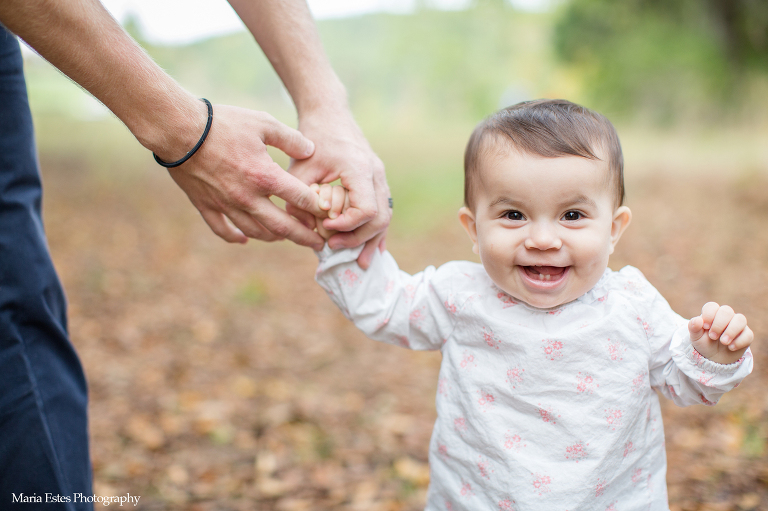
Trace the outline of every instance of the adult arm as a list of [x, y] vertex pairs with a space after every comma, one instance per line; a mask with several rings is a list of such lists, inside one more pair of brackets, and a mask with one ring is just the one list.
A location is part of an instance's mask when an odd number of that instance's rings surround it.
[[[107, 12], [98, 0], [3, 0], [0, 4], [0, 22], [19, 36], [41, 55], [97, 98], [121, 119], [142, 145], [166, 161], [174, 161], [182, 157], [198, 140], [204, 129], [207, 118], [206, 106], [179, 85], [156, 65]], [[294, 159], [308, 158], [313, 152], [314, 144], [299, 132], [281, 124], [268, 114], [234, 107], [215, 105], [213, 125], [208, 139], [194, 156], [181, 166], [170, 170], [171, 176], [185, 192], [214, 232], [227, 241], [244, 243], [250, 237], [268, 241], [286, 238], [303, 245], [321, 248], [323, 239], [272, 203], [268, 195], [277, 195], [296, 207], [309, 211], [317, 211], [317, 197], [305, 183], [280, 168], [268, 155], [266, 145], [276, 146]]]
[[[307, 184], [330, 182], [340, 178], [343, 186], [349, 190], [351, 207], [337, 218], [323, 220], [325, 228], [342, 232], [333, 236], [328, 243], [334, 248], [356, 247], [367, 241], [358, 261], [362, 267], [367, 268], [375, 249], [383, 246], [385, 230], [391, 218], [391, 212], [388, 204], [389, 192], [382, 162], [375, 154], [351, 115], [345, 89], [333, 70], [322, 46], [318, 32], [305, 0], [228, 0], [252, 33], [285, 85], [296, 106], [299, 120], [299, 130], [315, 143], [315, 152], [310, 158], [292, 161], [289, 171]], [[310, 224], [315, 220], [290, 207], [292, 213]]]

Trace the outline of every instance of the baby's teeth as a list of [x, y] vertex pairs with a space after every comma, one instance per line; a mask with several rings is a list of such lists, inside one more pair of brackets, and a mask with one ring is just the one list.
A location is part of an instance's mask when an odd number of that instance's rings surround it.
[[545, 275], [544, 276], [544, 280], [549, 281], [551, 280], [551, 275], [547, 274]]
[[540, 273], [538, 274], [539, 276], [539, 280], [544, 280], [544, 275]]

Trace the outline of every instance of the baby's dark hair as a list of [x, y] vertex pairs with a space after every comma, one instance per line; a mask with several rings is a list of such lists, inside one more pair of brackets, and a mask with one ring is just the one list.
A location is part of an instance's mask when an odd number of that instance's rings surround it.
[[616, 192], [615, 208], [621, 206], [624, 200], [623, 155], [616, 130], [608, 119], [599, 113], [565, 100], [540, 99], [521, 103], [502, 109], [484, 120], [475, 128], [466, 147], [464, 164], [465, 170], [464, 202], [472, 210], [478, 169], [482, 158], [486, 157], [500, 146], [506, 143], [523, 153], [551, 158], [571, 155], [602, 161], [598, 154], [607, 159], [609, 173], [608, 177]]

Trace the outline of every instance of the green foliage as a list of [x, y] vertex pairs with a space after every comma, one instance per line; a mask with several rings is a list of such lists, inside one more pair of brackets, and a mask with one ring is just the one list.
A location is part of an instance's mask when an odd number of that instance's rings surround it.
[[[467, 12], [448, 12], [424, 10], [410, 16], [374, 15], [351, 20], [330, 20], [319, 23], [324, 42], [335, 68], [350, 91], [354, 104], [377, 102], [380, 111], [401, 114], [410, 110], [420, 111], [432, 116], [477, 120], [497, 109], [506, 89], [515, 85], [528, 90], [530, 94], [549, 78], [548, 51], [545, 35], [550, 22], [548, 16], [523, 14], [507, 9], [486, 6]], [[542, 65], [531, 74], [524, 70], [525, 56], [536, 54]]]
[[627, 0], [619, 2], [611, 0], [572, 0], [564, 9], [555, 31], [555, 47], [558, 55], [566, 62], [580, 66], [584, 71], [588, 97], [600, 108], [611, 114], [630, 114], [641, 112], [666, 121], [679, 116], [696, 117], [706, 110], [711, 116], [714, 105], [732, 106], [744, 93], [749, 73], [768, 67], [768, 3], [750, 0]]

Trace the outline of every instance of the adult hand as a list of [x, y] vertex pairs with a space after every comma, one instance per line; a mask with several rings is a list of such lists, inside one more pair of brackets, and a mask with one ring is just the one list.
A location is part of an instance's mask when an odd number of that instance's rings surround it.
[[[288, 171], [305, 183], [328, 183], [338, 179], [349, 192], [350, 207], [336, 218], [323, 220], [323, 227], [328, 230], [340, 231], [329, 239], [328, 243], [333, 249], [354, 247], [367, 243], [357, 262], [364, 270], [368, 267], [376, 249], [384, 250], [386, 230], [392, 217], [389, 202], [390, 193], [386, 180], [383, 164], [373, 151], [348, 110], [327, 108], [302, 115], [299, 120], [299, 131], [315, 143], [315, 152], [311, 157], [301, 160], [293, 160]], [[294, 202], [287, 210], [306, 225], [314, 225], [314, 216], [298, 210], [299, 205]]]
[[[267, 145], [278, 148], [297, 161], [313, 155], [314, 144], [299, 132], [280, 123], [269, 114], [230, 106], [215, 105], [213, 122], [208, 138], [195, 155], [181, 166], [169, 170], [173, 179], [183, 189], [214, 233], [229, 242], [245, 243], [248, 237], [266, 241], [286, 239], [319, 250], [323, 248], [324, 240], [276, 205], [268, 198], [272, 195], [277, 196], [296, 207], [309, 212], [322, 214], [317, 205], [317, 195], [303, 182], [281, 168], [267, 153]], [[157, 155], [165, 161], [172, 161], [179, 154]]]

